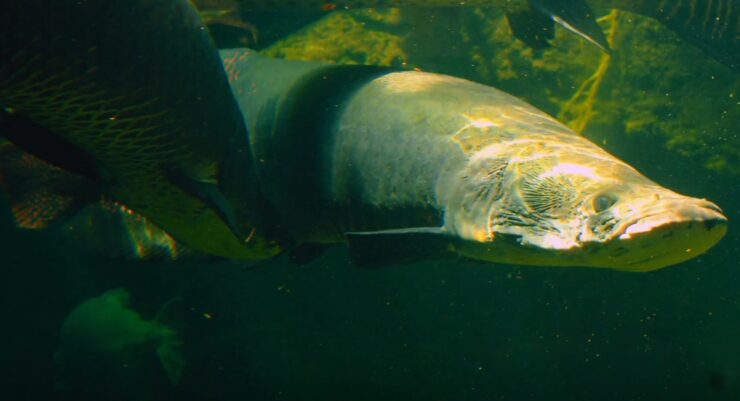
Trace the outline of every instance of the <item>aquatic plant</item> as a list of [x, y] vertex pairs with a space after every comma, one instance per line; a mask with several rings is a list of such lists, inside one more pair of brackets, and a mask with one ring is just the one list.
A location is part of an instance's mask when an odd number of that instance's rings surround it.
[[740, 139], [735, 132], [740, 115], [737, 98], [740, 81], [738, 76], [652, 19], [631, 13], [597, 9], [614, 52], [611, 58], [580, 38], [558, 28], [550, 49], [536, 51], [513, 39], [505, 17], [499, 9], [409, 10], [335, 12], [265, 50], [268, 56], [353, 64], [393, 65], [447, 73], [492, 85], [517, 95], [560, 119], [577, 131], [608, 147], [651, 146], [651, 154], [672, 154], [702, 168], [731, 176], [740, 175]]
[[400, 24], [401, 13], [397, 8], [384, 11], [364, 10], [351, 13], [341, 12], [332, 13], [317, 22], [297, 33], [288, 37], [265, 50], [264, 54], [272, 57], [302, 60], [315, 60], [342, 64], [401, 65], [408, 61], [408, 55], [403, 45], [403, 38], [393, 31]]

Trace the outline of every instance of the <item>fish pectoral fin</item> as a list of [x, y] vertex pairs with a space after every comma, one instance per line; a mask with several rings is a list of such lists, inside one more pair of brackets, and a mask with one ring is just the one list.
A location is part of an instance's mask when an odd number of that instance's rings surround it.
[[610, 47], [601, 27], [597, 23], [595, 15], [593, 11], [584, 0], [530, 0], [533, 7], [559, 24], [570, 31], [580, 36], [595, 45], [608, 54], [611, 52]]
[[416, 228], [396, 229], [369, 232], [349, 232], [345, 234], [348, 241], [351, 259], [358, 266], [364, 268], [375, 268], [389, 265], [409, 263], [454, 255], [452, 248], [455, 239], [438, 227], [420, 227]]
[[[243, 235], [238, 228], [237, 221], [231, 204], [222, 192], [215, 175], [195, 175], [183, 169], [172, 168], [164, 172], [169, 181], [189, 195], [201, 200], [209, 208], [215, 212], [220, 218], [238, 238], [246, 238], [247, 234]], [[216, 167], [212, 165], [208, 165], [208, 170], [216, 171]]]
[[181, 350], [181, 342], [171, 340], [159, 346], [156, 350], [157, 355], [164, 370], [171, 383], [175, 385], [179, 384], [183, 372], [185, 368], [186, 362]]

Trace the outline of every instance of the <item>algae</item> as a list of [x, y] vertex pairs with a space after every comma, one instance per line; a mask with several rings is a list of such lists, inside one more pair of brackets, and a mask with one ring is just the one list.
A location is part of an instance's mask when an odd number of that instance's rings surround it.
[[343, 64], [362, 64], [392, 66], [400, 66], [407, 62], [408, 56], [402, 45], [403, 40], [401, 36], [394, 33], [394, 27], [400, 23], [400, 10], [390, 9], [386, 11], [364, 10], [351, 13], [341, 12], [331, 13], [316, 23], [266, 49], [263, 53], [271, 57], [304, 60], [315, 60]]

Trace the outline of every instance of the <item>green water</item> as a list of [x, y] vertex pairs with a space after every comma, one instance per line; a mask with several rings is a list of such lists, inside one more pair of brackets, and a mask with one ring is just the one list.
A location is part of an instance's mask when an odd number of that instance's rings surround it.
[[[301, 267], [278, 262], [255, 268], [244, 268], [229, 262], [182, 265], [127, 264], [77, 255], [73, 249], [55, 248], [52, 237], [11, 231], [7, 219], [3, 233], [14, 246], [4, 254], [3, 309], [4, 392], [27, 400], [54, 399], [52, 384], [57, 376], [52, 361], [62, 320], [74, 305], [109, 288], [124, 286], [132, 291], [135, 306], [150, 319], [162, 303], [175, 295], [184, 299], [181, 317], [187, 366], [180, 385], [172, 388], [162, 376], [149, 387], [167, 399], [208, 400], [275, 399], [379, 399], [605, 399], [609, 400], [702, 399], [732, 400], [738, 398], [740, 313], [738, 302], [738, 239], [734, 231], [707, 255], [672, 268], [645, 275], [586, 269], [524, 268], [457, 263], [416, 265], [378, 271], [361, 271], [349, 265], [346, 249], [335, 249], [312, 264]], [[92, 371], [85, 392], [96, 388], [105, 371]]]
[[[727, 236], [707, 254], [677, 266], [644, 275], [594, 269], [497, 266], [458, 260], [365, 271], [351, 266], [346, 248], [338, 245], [307, 266], [296, 266], [282, 259], [252, 267], [229, 261], [138, 263], [118, 261], [83, 249], [53, 230], [37, 232], [16, 230], [3, 200], [0, 227], [3, 255], [1, 357], [0, 395], [11, 400], [116, 400], [120, 399], [189, 400], [687, 400], [740, 400], [740, 238], [735, 227], [740, 178], [737, 93], [740, 78], [652, 21], [623, 14], [613, 57], [598, 93], [584, 134], [661, 184], [683, 193], [710, 199], [720, 205], [731, 222]], [[287, 36], [314, 15], [247, 14], [265, 32], [259, 46], [276, 55], [326, 59], [328, 53], [341, 62], [385, 62], [453, 74], [501, 87], [556, 115], [598, 65], [600, 53], [559, 30], [555, 49], [533, 54], [507, 36], [500, 14], [478, 11], [420, 12], [317, 16], [331, 22]], [[53, 361], [63, 320], [78, 303], [118, 286], [132, 292], [132, 307], [151, 320], [169, 299], [181, 298], [162, 319], [180, 332], [187, 365], [179, 385], [170, 384], [154, 355], [143, 355], [147, 369], [112, 369], [105, 365], [76, 372], [59, 372]], [[219, 26], [219, 43], [238, 43], [243, 33]], [[72, 388], [54, 388], [65, 374], [76, 376]], [[322, 41], [321, 51], [307, 49], [311, 41]], [[564, 120], [575, 121], [574, 113], [564, 113]]]

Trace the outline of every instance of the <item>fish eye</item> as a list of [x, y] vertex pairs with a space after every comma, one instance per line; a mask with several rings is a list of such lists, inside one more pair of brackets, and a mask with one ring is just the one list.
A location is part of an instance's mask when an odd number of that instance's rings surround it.
[[596, 213], [600, 213], [608, 209], [612, 206], [617, 202], [617, 197], [613, 195], [609, 194], [603, 194], [596, 196], [593, 200], [592, 204], [593, 208]]

